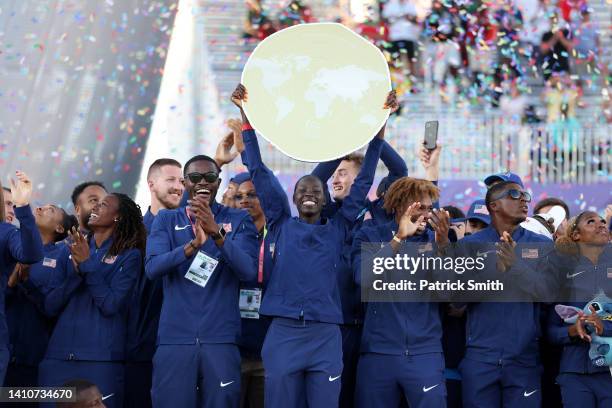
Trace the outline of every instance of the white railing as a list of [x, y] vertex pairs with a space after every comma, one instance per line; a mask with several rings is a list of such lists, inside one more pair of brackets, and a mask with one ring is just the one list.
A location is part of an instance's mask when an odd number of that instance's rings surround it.
[[[444, 180], [481, 180], [489, 174], [509, 170], [517, 173], [526, 181], [540, 184], [557, 183], [591, 184], [601, 182], [612, 182], [612, 126], [605, 124], [582, 126], [578, 124], [562, 126], [555, 126], [547, 124], [525, 125], [514, 123], [496, 115], [455, 115], [442, 119], [433, 116], [405, 117], [390, 120], [386, 139], [406, 161], [410, 175], [420, 178], [424, 174], [417, 153], [423, 139], [424, 123], [429, 120], [439, 120], [439, 141], [444, 146], [440, 162], [440, 178]], [[315, 164], [300, 162], [286, 157], [260, 137], [263, 159], [268, 166], [278, 173], [298, 176], [310, 172]], [[386, 173], [381, 163], [378, 170], [380, 175]], [[232, 171], [239, 170], [237, 165]]]
[[[515, 172], [528, 181], [540, 184], [559, 183], [587, 184], [612, 181], [612, 126], [605, 124], [582, 126], [578, 123], [523, 125], [506, 120], [498, 115], [476, 118], [453, 118], [441, 121], [439, 139], [444, 146], [440, 164], [441, 179], [481, 179], [491, 173], [509, 170]], [[420, 165], [415, 159], [417, 150], [422, 139], [423, 122], [430, 118], [419, 118], [418, 123], [411, 121], [396, 127], [394, 138], [390, 140], [406, 156], [410, 174], [422, 175]], [[413, 137], [407, 134], [415, 129], [419, 129]]]

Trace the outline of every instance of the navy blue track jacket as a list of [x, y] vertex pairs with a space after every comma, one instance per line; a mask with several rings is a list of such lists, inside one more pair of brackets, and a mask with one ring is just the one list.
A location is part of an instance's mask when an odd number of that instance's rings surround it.
[[45, 299], [45, 310], [47, 314], [59, 316], [48, 346], [45, 358], [63, 360], [120, 361], [125, 360], [125, 352], [127, 325], [127, 306], [142, 266], [142, 257], [140, 251], [136, 249], [127, 250], [116, 256], [107, 255], [113, 241], [112, 237], [105, 240], [98, 249], [94, 238], [90, 239], [90, 257], [78, 266], [78, 274], [69, 258], [63, 268], [64, 276], [58, 285], [50, 290]]
[[0, 266], [0, 347], [9, 347], [9, 333], [6, 320], [5, 307], [5, 291], [7, 287], [8, 278], [13, 271], [17, 262], [25, 264], [33, 264], [43, 259], [43, 246], [39, 231], [35, 223], [35, 219], [30, 206], [29, 205], [21, 207], [15, 207], [15, 214], [20, 223], [20, 229], [6, 222], [0, 222], [0, 255], [1, 259]]
[[[372, 200], [366, 199], [364, 208], [359, 215], [359, 222], [355, 223], [351, 232], [347, 237], [342, 253], [342, 271], [338, 273], [340, 294], [342, 305], [343, 320], [344, 324], [361, 324], [363, 319], [363, 312], [360, 297], [359, 288], [353, 283], [350, 254], [354, 232], [361, 227], [364, 213], [368, 210], [372, 217], [371, 223], [385, 223], [391, 221], [392, 217], [383, 208], [383, 199]], [[389, 171], [387, 185], [391, 184], [398, 179], [407, 176], [408, 171], [405, 162], [397, 152], [385, 141], [382, 148], [380, 158]], [[316, 175], [325, 185], [332, 176], [342, 159], [319, 163], [313, 170], [311, 174]], [[342, 205], [342, 201], [334, 201], [326, 188], [326, 203], [323, 213], [325, 217], [333, 217]]]
[[[126, 360], [130, 361], [141, 362], [151, 361], [156, 349], [157, 334], [163, 299], [163, 282], [162, 278], [152, 280], [147, 277], [143, 269], [138, 277], [128, 309], [128, 330], [126, 350]], [[155, 217], [151, 212], [149, 208], [143, 218], [143, 221], [148, 235], [150, 232]]]
[[[560, 255], [548, 263], [549, 273], [557, 273], [565, 284], [561, 289], [568, 300], [576, 300], [572, 302], [563, 302], [562, 304], [576, 307], [582, 310], [588, 301], [595, 297], [598, 293], [603, 291], [608, 297], [612, 296], [610, 272], [612, 268], [612, 250], [609, 243], [595, 266], [589, 259], [582, 256], [577, 259], [569, 259], [574, 257]], [[568, 332], [569, 324], [565, 323], [552, 307], [548, 315], [547, 338], [551, 343], [563, 346], [560, 367], [560, 373], [571, 373], [588, 374], [609, 371], [609, 367], [597, 367], [593, 365], [589, 356], [590, 344], [577, 338], [570, 338]], [[612, 337], [612, 321], [603, 320], [604, 330], [602, 337]]]
[[[343, 272], [341, 255], [351, 230], [364, 206], [367, 195], [373, 181], [375, 170], [383, 144], [383, 140], [376, 138], [370, 142], [362, 168], [340, 210], [329, 219], [323, 217], [318, 224], [309, 224], [287, 214], [274, 223], [275, 244], [273, 260], [274, 264], [260, 312], [265, 315], [340, 324], [344, 321], [341, 309], [340, 295], [337, 282], [337, 274]], [[263, 208], [273, 205], [288, 205], [288, 200], [283, 191], [283, 199], [279, 201], [274, 197], [265, 197], [265, 182], [254, 172], [250, 172]], [[259, 151], [252, 153], [253, 143], [247, 151], [249, 167], [256, 167], [260, 158]], [[243, 132], [246, 147], [255, 140], [255, 133], [251, 130]], [[267, 177], [274, 177], [273, 173], [267, 172]]]
[[[442, 334], [438, 303], [430, 302], [369, 302], [367, 308], [361, 342], [361, 353], [367, 352], [394, 355], [413, 355], [442, 352], [441, 338]], [[361, 264], [363, 256], [394, 257], [394, 252], [389, 244], [398, 228], [398, 224], [394, 220], [385, 224], [364, 226], [356, 234], [353, 242], [352, 253], [352, 263], [355, 280], [361, 285]], [[405, 241], [409, 243], [434, 242], [435, 237], [432, 231], [427, 230], [422, 234], [416, 235], [409, 238]], [[361, 246], [365, 243], [374, 243], [384, 245], [374, 254], [364, 254]]]
[[[395, 181], [408, 175], [408, 170], [405, 162], [399, 154], [385, 141], [382, 148], [380, 158], [383, 162], [389, 171], [387, 176], [388, 180], [386, 184], [390, 185]], [[330, 179], [342, 160], [343, 159], [337, 159], [331, 161], [319, 163], [313, 170], [311, 174], [316, 175], [325, 184]], [[371, 212], [372, 218], [381, 223], [385, 223], [390, 221], [394, 218], [382, 208], [383, 201], [381, 198], [373, 201], [367, 200], [364, 208]], [[326, 198], [327, 202], [322, 216], [329, 218], [333, 216], [338, 210], [343, 203], [340, 201], [333, 201], [328, 191], [326, 191]]]
[[[270, 169], [266, 167], [261, 158], [257, 137], [252, 129], [243, 130], [243, 137], [245, 145], [245, 150], [241, 155], [242, 162], [247, 167], [252, 181], [255, 186], [260, 203], [266, 219], [266, 225], [264, 231], [260, 231], [258, 235], [258, 275], [252, 280], [241, 282], [241, 289], [247, 289], [260, 288], [264, 297], [273, 265], [273, 256], [279, 231], [279, 222], [291, 216], [291, 211], [283, 187]], [[243, 356], [257, 359], [261, 358], [261, 350], [271, 319], [267, 316], [260, 315], [258, 319], [242, 318], [242, 331], [239, 344]], [[263, 254], [262, 273], [261, 282], [259, 282], [259, 258]]]
[[[539, 365], [538, 339], [542, 336], [541, 317], [541, 305], [537, 303], [504, 303], [484, 302], [469, 304], [467, 311], [466, 346], [466, 358], [482, 362], [494, 364], [503, 364], [508, 361], [527, 366]], [[460, 243], [494, 243], [500, 241], [500, 236], [492, 225], [480, 231], [462, 239]], [[551, 243], [550, 239], [518, 226], [511, 236], [516, 243]]]
[[158, 334], [157, 344], [237, 343], [240, 332], [239, 294], [239, 280], [249, 281], [256, 277], [257, 243], [257, 232], [252, 220], [246, 211], [228, 208], [215, 202], [210, 206], [216, 223], [223, 226], [227, 232], [223, 246], [219, 249], [210, 236], [199, 250], [219, 261], [205, 288], [201, 287], [184, 277], [195, 256], [186, 259], [183, 247], [194, 237], [191, 221], [187, 216], [186, 207], [181, 207], [175, 210], [161, 210], [156, 217], [148, 238], [145, 272], [150, 279], [163, 278], [163, 301]]
[[7, 320], [10, 334], [11, 348], [11, 361], [18, 364], [37, 367], [44, 357], [51, 334], [56, 320], [45, 313], [45, 298], [51, 288], [57, 285], [57, 281], [65, 276], [65, 269], [69, 262], [70, 250], [64, 242], [44, 244], [43, 250], [44, 256], [43, 260], [30, 266], [28, 279], [19, 283], [14, 287], [7, 289], [6, 306]]

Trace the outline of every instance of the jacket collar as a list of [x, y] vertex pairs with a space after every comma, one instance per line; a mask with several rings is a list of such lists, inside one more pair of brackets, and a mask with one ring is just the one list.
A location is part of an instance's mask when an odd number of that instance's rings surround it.
[[95, 249], [104, 250], [108, 250], [112, 244], [113, 240], [113, 239], [112, 235], [104, 241], [102, 243], [99, 248], [96, 246], [96, 242], [94, 236], [94, 234], [91, 234], [90, 239], [90, 249], [97, 250]]
[[[488, 225], [484, 230], [482, 230], [484, 234], [493, 241], [499, 241], [501, 237], [497, 231], [492, 225]], [[519, 225], [512, 234], [512, 239], [517, 242], [524, 237], [526, 230]]]

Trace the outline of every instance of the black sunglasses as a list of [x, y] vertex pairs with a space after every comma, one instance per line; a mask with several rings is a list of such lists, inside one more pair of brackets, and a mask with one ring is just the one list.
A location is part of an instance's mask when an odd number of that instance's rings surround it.
[[531, 202], [532, 197], [531, 196], [528, 192], [515, 189], [509, 189], [504, 192], [497, 197], [491, 200], [491, 202], [504, 198], [508, 196], [514, 200], [518, 200], [522, 198], [527, 202]]
[[207, 183], [212, 183], [217, 181], [219, 177], [219, 174], [215, 172], [207, 172], [205, 173], [193, 172], [186, 175], [190, 182], [194, 184], [195, 184], [199, 183], [203, 178]]

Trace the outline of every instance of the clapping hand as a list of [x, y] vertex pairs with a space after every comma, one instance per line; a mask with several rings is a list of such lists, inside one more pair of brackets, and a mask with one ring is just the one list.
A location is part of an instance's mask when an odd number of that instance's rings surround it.
[[72, 242], [70, 245], [70, 250], [73, 260], [77, 265], [82, 263], [88, 259], [90, 255], [89, 245], [84, 235], [74, 226], [68, 233], [69, 237]]
[[516, 259], [515, 251], [516, 243], [508, 232], [504, 231], [500, 239], [501, 242], [496, 244], [497, 262], [497, 266], [500, 271], [504, 272], [510, 269], [514, 263]]
[[194, 199], [189, 201], [190, 208], [191, 212], [195, 215], [196, 219], [197, 228], [200, 227], [206, 235], [212, 235], [217, 234], [220, 228], [218, 224], [215, 222], [214, 217], [210, 208], [209, 202], [200, 197], [196, 196]]
[[428, 221], [429, 225], [431, 226], [435, 233], [435, 240], [438, 245], [445, 245], [450, 242], [448, 237], [450, 226], [450, 217], [449, 213], [445, 210], [434, 209]]
[[398, 238], [403, 240], [408, 237], [412, 236], [416, 233], [418, 229], [420, 224], [423, 223], [424, 218], [422, 215], [415, 220], [413, 220], [415, 214], [417, 210], [421, 206], [420, 202], [415, 202], [407, 208], [401, 216], [399, 222], [399, 226], [397, 234], [396, 234]]

